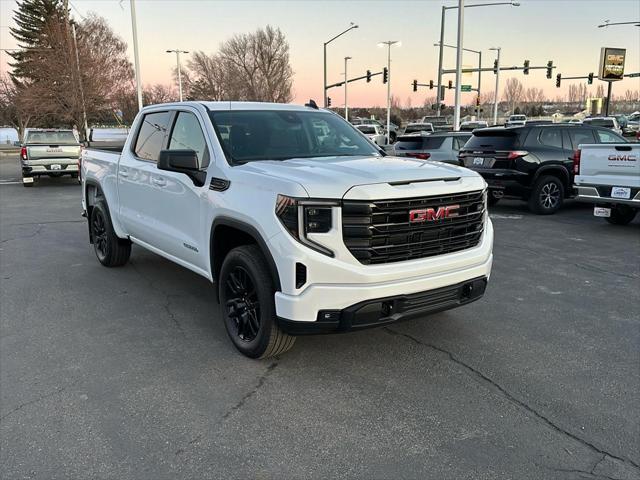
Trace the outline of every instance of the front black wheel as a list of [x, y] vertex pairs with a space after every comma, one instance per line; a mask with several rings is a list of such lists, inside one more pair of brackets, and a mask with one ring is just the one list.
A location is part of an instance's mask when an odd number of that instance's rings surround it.
[[631, 222], [636, 216], [637, 210], [633, 208], [626, 205], [619, 205], [612, 208], [610, 217], [606, 218], [607, 222], [611, 224], [618, 225], [625, 225]]
[[542, 215], [547, 215], [556, 213], [562, 206], [564, 198], [564, 187], [560, 179], [554, 176], [543, 176], [537, 180], [533, 187], [529, 201], [529, 208], [534, 213]]
[[285, 352], [293, 346], [295, 339], [278, 328], [276, 320], [274, 295], [275, 289], [268, 267], [260, 249], [254, 245], [246, 245], [235, 248], [228, 253], [223, 263], [219, 277], [219, 293], [222, 314], [227, 332], [235, 347], [243, 354], [251, 358], [268, 358]]
[[90, 220], [91, 235], [96, 255], [101, 264], [108, 267], [117, 267], [126, 264], [129, 259], [131, 251], [131, 242], [127, 239], [121, 239], [116, 235], [111, 222], [108, 210], [104, 201], [100, 200], [92, 208]]
[[487, 201], [489, 206], [493, 206], [497, 204], [502, 197], [501, 195], [497, 197], [498, 193], [494, 190], [489, 190], [487, 198]]

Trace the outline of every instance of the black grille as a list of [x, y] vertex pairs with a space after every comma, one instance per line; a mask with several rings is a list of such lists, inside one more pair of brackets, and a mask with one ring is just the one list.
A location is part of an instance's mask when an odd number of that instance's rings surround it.
[[[379, 264], [416, 259], [454, 252], [474, 247], [479, 243], [484, 228], [483, 215], [485, 209], [482, 190], [460, 194], [403, 199], [372, 201], [343, 201], [342, 218], [343, 240], [354, 257], [364, 264]], [[457, 216], [418, 223], [409, 223], [409, 212], [413, 210], [443, 207], [458, 204]]]

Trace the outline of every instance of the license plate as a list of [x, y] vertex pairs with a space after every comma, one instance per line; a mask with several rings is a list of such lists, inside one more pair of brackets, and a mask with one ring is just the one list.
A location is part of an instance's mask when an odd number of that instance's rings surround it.
[[23, 177], [23, 183], [34, 183], [34, 178], [32, 177]]
[[473, 160], [473, 165], [482, 166], [484, 162], [484, 158], [482, 157], [475, 157]]
[[594, 207], [594, 216], [607, 218], [611, 216], [611, 210], [610, 208], [598, 207]]
[[626, 199], [630, 199], [631, 193], [631, 189], [627, 187], [612, 187], [611, 193], [611, 197], [614, 198]]
[[54, 164], [50, 166], [50, 169], [53, 170], [61, 170], [61, 165], [57, 164]]

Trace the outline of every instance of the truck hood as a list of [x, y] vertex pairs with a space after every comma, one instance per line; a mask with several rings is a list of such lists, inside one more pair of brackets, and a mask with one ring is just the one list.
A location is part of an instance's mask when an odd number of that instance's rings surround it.
[[392, 156], [380, 157], [375, 156], [349, 157], [334, 157], [294, 159], [282, 161], [258, 161], [248, 163], [240, 168], [259, 174], [285, 179], [298, 183], [306, 190], [311, 198], [326, 198], [337, 199], [342, 198], [355, 187], [379, 184], [386, 186], [395, 184], [402, 185], [436, 182], [458, 183], [464, 178], [472, 178], [476, 181], [470, 183], [481, 185], [484, 183], [478, 174], [468, 169], [443, 163], [416, 159], [408, 157], [396, 157]]

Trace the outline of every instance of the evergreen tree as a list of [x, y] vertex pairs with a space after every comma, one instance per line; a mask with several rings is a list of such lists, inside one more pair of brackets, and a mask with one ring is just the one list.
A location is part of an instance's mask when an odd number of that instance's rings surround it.
[[51, 47], [45, 28], [48, 22], [55, 19], [64, 19], [68, 15], [63, 0], [20, 0], [14, 18], [16, 25], [9, 30], [18, 43], [20, 50], [13, 52], [8, 52], [14, 61], [11, 65], [13, 69], [12, 78], [18, 84], [30, 83], [39, 80], [38, 72], [32, 66], [34, 60], [40, 57], [43, 50]]

